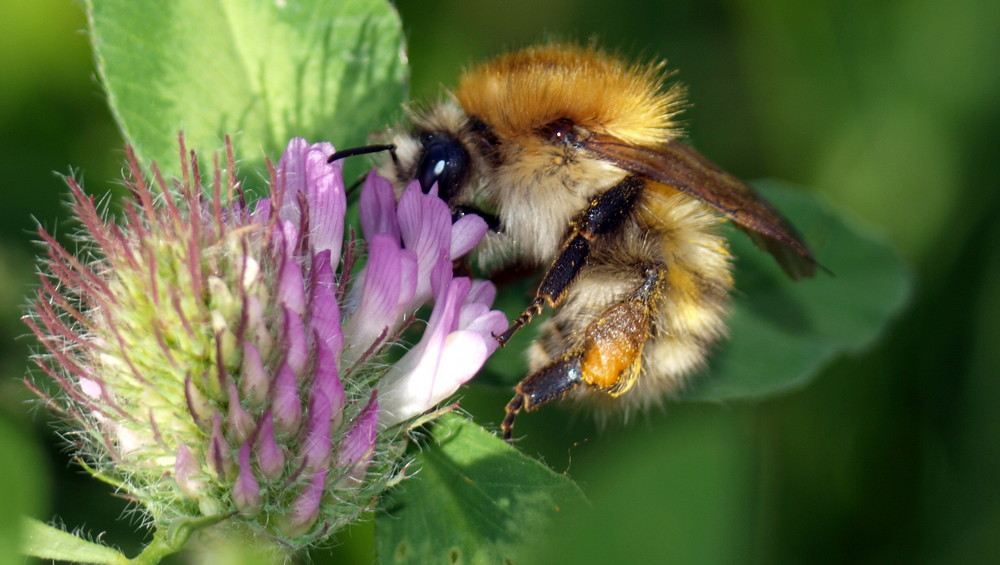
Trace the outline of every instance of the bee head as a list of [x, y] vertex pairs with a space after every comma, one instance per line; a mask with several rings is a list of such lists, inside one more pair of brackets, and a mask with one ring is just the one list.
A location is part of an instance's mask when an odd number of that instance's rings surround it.
[[470, 165], [469, 153], [460, 141], [447, 132], [432, 132], [422, 131], [418, 136], [421, 146], [421, 150], [413, 177], [418, 181], [424, 193], [428, 193], [434, 184], [438, 184], [438, 196], [448, 203], [456, 195], [468, 176]]

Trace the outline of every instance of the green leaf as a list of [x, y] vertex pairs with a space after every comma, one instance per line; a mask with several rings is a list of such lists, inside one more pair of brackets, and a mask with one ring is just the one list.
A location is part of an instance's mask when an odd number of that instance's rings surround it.
[[412, 465], [417, 476], [404, 481], [395, 489], [377, 517], [377, 545], [380, 562], [384, 564], [427, 563], [495, 563], [516, 562], [519, 550], [544, 533], [547, 525], [560, 512], [569, 513], [585, 502], [581, 490], [567, 478], [553, 472], [539, 462], [524, 455], [496, 437], [461, 416], [450, 414], [443, 417], [434, 425], [428, 446], [421, 451]]
[[586, 564], [659, 564], [708, 565], [774, 562], [750, 559], [748, 551], [761, 543], [760, 476], [753, 471], [760, 466], [755, 430], [733, 411], [714, 410], [705, 406], [690, 406], [672, 410], [666, 428], [644, 429], [599, 440], [587, 450], [578, 450], [579, 459], [574, 458], [574, 474], [585, 486], [591, 506], [564, 516], [543, 541], [532, 546], [527, 557], [517, 565]]
[[[3, 512], [0, 512], [0, 564], [19, 563], [24, 562], [19, 556], [24, 534], [24, 526], [22, 516], [42, 513], [47, 503], [47, 493], [44, 487], [49, 478], [39, 448], [33, 443], [29, 433], [20, 426], [9, 420], [0, 409], [0, 453], [4, 454], [5, 464], [0, 465], [0, 498], [3, 502]], [[11, 389], [7, 388], [2, 391], [10, 395]]]
[[80, 563], [111, 564], [124, 564], [130, 562], [124, 555], [108, 547], [85, 540], [60, 529], [31, 518], [25, 518], [22, 526], [24, 533], [23, 552], [27, 555], [41, 558]]
[[689, 400], [719, 401], [760, 398], [803, 386], [831, 359], [838, 355], [859, 350], [870, 344], [883, 332], [893, 315], [899, 312], [911, 294], [911, 277], [904, 263], [878, 235], [837, 212], [816, 196], [778, 181], [760, 181], [754, 186], [790, 219], [809, 243], [819, 261], [831, 273], [817, 272], [815, 277], [801, 281], [789, 279], [768, 255], [755, 248], [743, 234], [734, 232], [730, 239], [733, 253], [737, 258], [736, 286], [730, 336], [710, 358], [707, 373], [692, 378], [692, 387], [682, 398]]
[[293, 135], [313, 141], [332, 140], [339, 146], [364, 144], [368, 134], [384, 127], [406, 96], [405, 65], [401, 27], [396, 10], [385, 0], [297, 0], [293, 1], [247, 0], [136, 2], [129, 0], [88, 0], [88, 13], [98, 68], [114, 114], [126, 138], [144, 163], [155, 159], [169, 173], [177, 162], [177, 134], [183, 130], [188, 146], [206, 157], [223, 147], [225, 134], [231, 134], [241, 166], [263, 171], [264, 155], [276, 158]]

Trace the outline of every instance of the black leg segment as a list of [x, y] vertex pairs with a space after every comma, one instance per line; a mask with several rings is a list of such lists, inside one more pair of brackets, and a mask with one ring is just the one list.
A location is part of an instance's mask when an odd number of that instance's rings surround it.
[[501, 426], [503, 437], [507, 442], [511, 440], [514, 421], [518, 413], [523, 410], [530, 411], [538, 407], [563, 397], [573, 391], [582, 383], [581, 362], [581, 355], [573, 355], [565, 359], [556, 362], [534, 373], [520, 382], [515, 388], [515, 395], [506, 407], [506, 415]]
[[646, 182], [638, 177], [629, 176], [597, 197], [572, 222], [562, 249], [549, 268], [532, 302], [511, 324], [503, 333], [495, 336], [502, 346], [522, 327], [543, 310], [546, 301], [552, 306], [558, 305], [585, 264], [590, 252], [590, 242], [603, 235], [611, 234], [620, 228], [629, 216]]

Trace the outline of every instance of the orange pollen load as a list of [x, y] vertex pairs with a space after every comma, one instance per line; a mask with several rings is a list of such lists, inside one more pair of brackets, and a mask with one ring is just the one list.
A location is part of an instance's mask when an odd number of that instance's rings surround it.
[[[633, 372], [641, 354], [643, 344], [647, 338], [648, 314], [635, 300], [615, 305], [587, 329], [587, 336], [582, 364], [582, 379], [589, 384], [602, 389], [614, 389], [620, 394], [629, 388], [634, 378]], [[624, 378], [626, 382], [618, 382]]]

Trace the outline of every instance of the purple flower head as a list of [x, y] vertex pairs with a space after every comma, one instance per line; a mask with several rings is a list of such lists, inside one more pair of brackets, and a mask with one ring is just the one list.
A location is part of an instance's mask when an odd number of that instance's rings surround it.
[[[433, 194], [423, 194], [415, 184], [404, 191], [397, 204], [390, 183], [372, 173], [362, 187], [359, 208], [363, 241], [345, 238], [346, 197], [340, 163], [326, 163], [334, 147], [294, 138], [272, 172], [270, 195], [251, 206], [245, 204], [229, 158], [227, 175], [218, 170], [213, 185], [203, 187], [196, 159], [181, 149], [183, 180], [171, 185], [155, 172], [156, 183], [147, 184], [133, 155], [129, 153], [131, 200], [125, 204], [124, 221], [118, 225], [105, 218], [74, 181], [69, 181], [84, 239], [97, 258], [90, 262], [75, 258], [42, 229], [49, 256], [33, 310], [25, 319], [45, 347], [37, 363], [59, 386], [62, 394], [52, 399], [30, 386], [67, 416], [92, 468], [118, 482], [146, 508], [155, 522], [236, 512], [238, 526], [298, 548], [324, 538], [369, 508], [380, 492], [398, 478], [405, 430], [416, 418], [438, 406], [476, 373], [497, 345], [493, 335], [506, 328], [506, 317], [491, 308], [495, 292], [490, 282], [452, 276], [452, 262], [471, 250], [487, 231], [484, 220], [470, 215], [453, 224], [447, 205]], [[421, 339], [400, 361], [390, 365], [384, 354], [426, 304], [433, 305]]]

